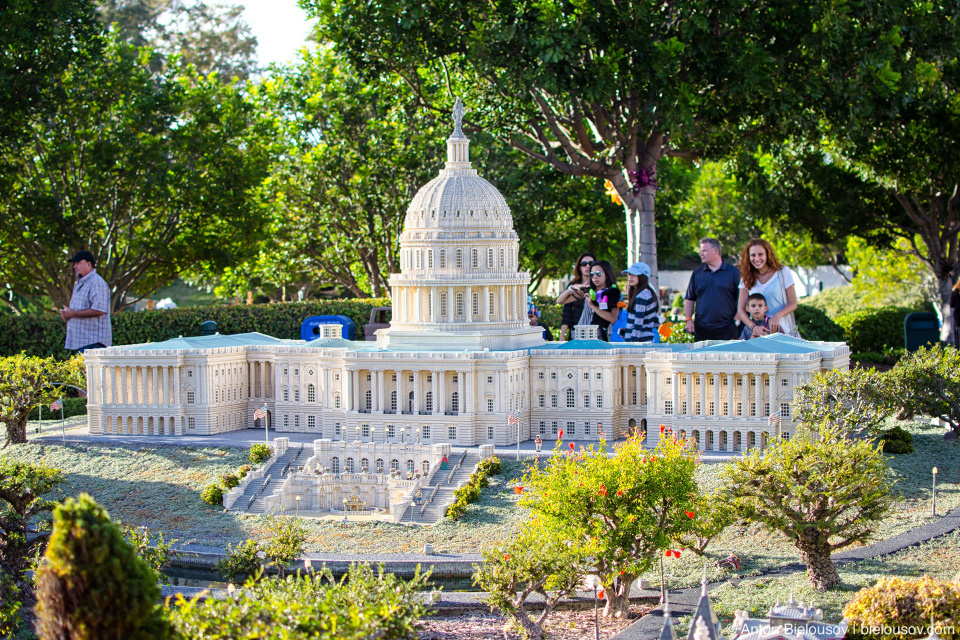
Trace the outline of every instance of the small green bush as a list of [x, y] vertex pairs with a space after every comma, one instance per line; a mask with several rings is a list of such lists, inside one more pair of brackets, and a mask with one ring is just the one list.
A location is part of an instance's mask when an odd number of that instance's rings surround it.
[[[881, 578], [875, 586], [860, 590], [844, 608], [843, 615], [850, 623], [846, 635], [846, 640], [906, 640], [927, 634], [932, 618], [942, 625], [946, 621], [960, 621], [960, 588], [957, 584], [924, 576], [920, 579], [898, 578]], [[952, 634], [942, 634], [945, 639], [960, 639], [960, 632], [956, 631]], [[921, 629], [919, 634], [911, 632], [910, 628]], [[881, 633], [870, 633], [879, 626]]]
[[227, 582], [237, 582], [245, 580], [249, 577], [256, 577], [263, 564], [261, 557], [261, 549], [256, 541], [248, 539], [235, 547], [228, 544], [226, 548], [226, 556], [216, 563], [215, 569]]
[[822, 310], [816, 307], [805, 304], [799, 304], [795, 312], [794, 312], [798, 330], [804, 339], [813, 341], [840, 342], [844, 341], [845, 337], [843, 328], [835, 322]]
[[382, 566], [376, 574], [368, 565], [353, 565], [339, 582], [326, 570], [317, 573], [251, 581], [227, 598], [196, 598], [187, 602], [180, 595], [170, 612], [173, 623], [181, 638], [283, 638], [289, 640], [366, 640], [374, 637], [389, 640], [416, 637], [415, 623], [426, 613], [421, 592], [428, 584], [429, 573], [421, 574], [418, 570], [412, 579], [405, 580], [384, 572]]
[[279, 574], [283, 575], [291, 563], [302, 555], [307, 536], [307, 530], [302, 520], [298, 517], [274, 517], [268, 520], [267, 529], [271, 537], [262, 547], [264, 555], [277, 570]]
[[496, 457], [482, 462], [478, 465], [478, 470], [473, 473], [466, 484], [454, 492], [454, 501], [447, 507], [446, 516], [455, 520], [462, 516], [470, 502], [478, 500], [481, 494], [481, 489], [490, 485], [487, 476], [487, 469], [496, 469], [496, 474], [500, 472], [501, 463]]
[[252, 464], [258, 465], [268, 460], [272, 455], [272, 449], [266, 443], [253, 443], [250, 448], [249, 459]]
[[154, 640], [170, 637], [170, 627], [162, 608], [157, 603], [160, 593], [155, 573], [124, 539], [119, 527], [89, 495], [81, 494], [78, 500], [69, 499], [55, 509], [53, 529], [37, 578], [37, 612], [39, 637], [43, 640], [67, 638], [114, 638]]
[[502, 466], [500, 459], [496, 457], [492, 457], [484, 460], [479, 464], [479, 470], [487, 475], [500, 475]]
[[219, 479], [221, 485], [226, 492], [233, 488], [240, 485], [240, 481], [237, 475], [232, 473], [227, 473], [221, 475]]
[[[63, 398], [63, 417], [68, 418], [81, 415], [86, 415], [87, 411], [86, 404], [88, 399], [84, 398]], [[48, 406], [43, 405], [42, 418], [44, 421], [51, 420], [61, 420], [61, 413], [59, 410], [55, 411], [50, 411]], [[35, 407], [30, 413], [28, 419], [32, 421], [40, 420], [41, 416], [40, 407]]]
[[844, 329], [844, 338], [853, 353], [872, 352], [882, 353], [888, 349], [904, 349], [904, 320], [906, 316], [918, 310], [914, 308], [902, 307], [888, 307], [877, 309], [869, 309], [839, 316], [834, 321]]
[[239, 467], [237, 471], [237, 477], [242, 481], [251, 470], [252, 472], [252, 466], [246, 464]]
[[20, 627], [21, 619], [19, 613], [21, 606], [18, 595], [20, 590], [16, 585], [12, 577], [6, 574], [0, 568], [0, 638], [12, 638]]
[[901, 427], [897, 426], [882, 432], [879, 439], [883, 444], [883, 452], [889, 454], [909, 454], [914, 452], [914, 448], [912, 442], [912, 434]]
[[213, 506], [222, 506], [224, 492], [223, 487], [219, 484], [215, 483], [207, 486], [201, 493], [201, 498], [204, 502]]

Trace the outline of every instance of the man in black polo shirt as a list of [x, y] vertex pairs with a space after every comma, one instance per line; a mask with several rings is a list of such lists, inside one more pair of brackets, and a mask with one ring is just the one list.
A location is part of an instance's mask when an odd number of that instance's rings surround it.
[[[738, 336], [734, 321], [736, 316], [740, 277], [739, 270], [734, 266], [723, 261], [720, 242], [712, 238], [705, 238], [700, 241], [700, 254], [703, 265], [695, 270], [691, 276], [684, 302], [686, 322], [685, 327], [686, 331], [694, 334], [696, 340], [736, 340]], [[694, 307], [696, 307], [696, 315], [694, 320]]]

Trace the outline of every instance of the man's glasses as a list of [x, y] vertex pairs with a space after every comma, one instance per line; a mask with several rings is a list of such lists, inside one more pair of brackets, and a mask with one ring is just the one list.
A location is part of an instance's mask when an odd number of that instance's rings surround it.
[[593, 271], [589, 273], [591, 277], [598, 277], [604, 275], [604, 271]]

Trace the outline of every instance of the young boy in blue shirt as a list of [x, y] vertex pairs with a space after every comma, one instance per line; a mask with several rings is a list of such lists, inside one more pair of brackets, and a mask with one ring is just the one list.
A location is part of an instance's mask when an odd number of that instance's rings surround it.
[[[759, 293], [755, 293], [748, 296], [747, 309], [752, 321], [763, 330], [761, 335], [769, 335], [769, 323], [771, 316], [767, 315], [767, 304], [764, 296]], [[753, 331], [752, 327], [743, 326], [740, 338], [742, 340], [751, 339]]]

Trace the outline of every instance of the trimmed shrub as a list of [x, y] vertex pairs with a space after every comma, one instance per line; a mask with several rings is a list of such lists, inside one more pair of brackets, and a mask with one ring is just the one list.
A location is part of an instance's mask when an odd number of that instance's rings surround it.
[[239, 486], [240, 481], [236, 474], [231, 473], [227, 473], [220, 476], [219, 480], [221, 485], [226, 492], [233, 488]]
[[906, 316], [918, 310], [914, 308], [902, 307], [887, 307], [878, 309], [870, 309], [838, 316], [835, 320], [844, 330], [844, 338], [853, 353], [870, 351], [882, 353], [888, 349], [904, 349], [904, 320]]
[[501, 462], [498, 457], [493, 457], [481, 461], [479, 465], [479, 470], [487, 475], [499, 475], [501, 472]]
[[909, 454], [914, 452], [914, 448], [912, 442], [912, 434], [898, 426], [882, 432], [879, 439], [883, 445], [883, 452], [889, 454]]
[[[255, 331], [278, 338], [299, 339], [301, 323], [308, 317], [318, 315], [345, 315], [354, 322], [357, 339], [363, 339], [363, 327], [368, 322], [372, 308], [391, 304], [388, 298], [368, 299], [332, 300], [236, 306], [214, 306], [118, 313], [112, 316], [113, 344], [118, 345], [156, 342], [178, 337], [198, 335], [201, 323], [207, 320], [217, 321], [220, 334], [234, 334]], [[56, 314], [41, 315], [0, 316], [0, 355], [8, 356], [23, 352], [29, 355], [66, 359], [73, 354], [64, 350], [65, 324]]]
[[266, 443], [253, 443], [250, 448], [249, 459], [252, 464], [257, 465], [267, 461], [272, 455], [272, 449]]
[[302, 520], [297, 517], [273, 517], [268, 521], [267, 528], [270, 535], [269, 541], [262, 545], [262, 550], [266, 558], [282, 577], [290, 564], [302, 555], [307, 537], [307, 530]]
[[[87, 403], [87, 398], [63, 398], [63, 417], [68, 418], [80, 415], [86, 415], [87, 411], [86, 405]], [[61, 420], [61, 411], [50, 411], [48, 406], [43, 406], [42, 418], [44, 421], [51, 420]], [[30, 413], [28, 419], [32, 421], [40, 420], [40, 407], [35, 407]]]
[[214, 483], [207, 486], [201, 493], [201, 498], [204, 502], [213, 506], [222, 506], [224, 491], [223, 487], [219, 484]]
[[248, 539], [235, 547], [228, 544], [226, 548], [226, 556], [216, 563], [215, 569], [225, 581], [236, 582], [257, 576], [263, 565], [260, 547], [256, 541]]
[[[919, 579], [889, 578], [879, 580], [875, 586], [860, 590], [846, 606], [842, 614], [850, 623], [846, 636], [847, 640], [906, 640], [927, 635], [932, 618], [939, 625], [952, 625], [955, 629], [953, 634], [946, 633], [941, 629], [936, 629], [944, 640], [960, 638], [960, 629], [955, 628], [960, 622], [960, 588], [957, 584], [924, 576]], [[883, 633], [869, 633], [871, 628], [887, 625]], [[910, 627], [920, 631], [914, 633], [908, 631]]]
[[38, 572], [36, 609], [39, 636], [42, 640], [68, 638], [116, 638], [152, 640], [171, 637], [170, 628], [163, 610], [157, 603], [160, 593], [155, 573], [134, 551], [124, 539], [119, 527], [89, 495], [81, 494], [78, 500], [69, 499], [54, 511], [53, 531]]
[[252, 466], [246, 464], [239, 467], [237, 471], [237, 477], [242, 481], [251, 470], [252, 472]]
[[844, 329], [830, 318], [824, 311], [816, 307], [805, 304], [798, 304], [795, 314], [798, 330], [804, 339], [814, 341], [837, 342], [844, 341], [845, 337]]

